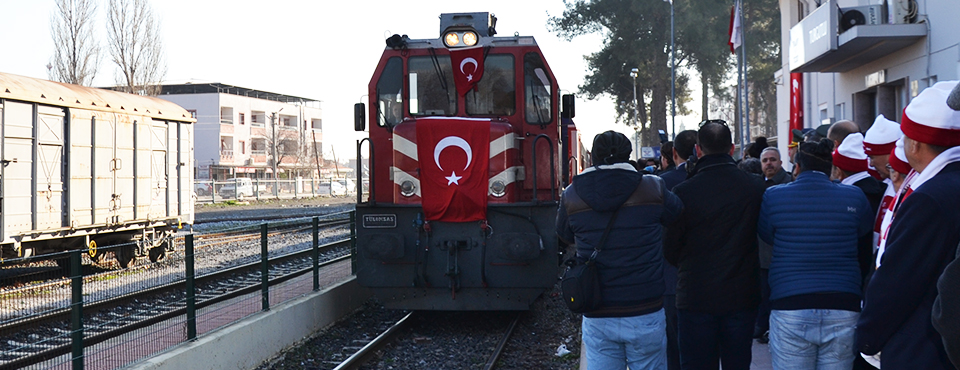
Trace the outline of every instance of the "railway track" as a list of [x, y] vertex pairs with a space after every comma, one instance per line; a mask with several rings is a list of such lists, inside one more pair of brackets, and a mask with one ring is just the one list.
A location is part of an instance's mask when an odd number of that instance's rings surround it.
[[[129, 332], [186, 314], [186, 307], [183, 280], [118, 297], [85, 305], [84, 310], [91, 313], [84, 317], [84, 346], [90, 346]], [[37, 344], [14, 340], [8, 340], [0, 345], [0, 368], [15, 368], [44, 361], [71, 352], [68, 320], [70, 313], [69, 309], [62, 309], [21, 321], [0, 323], [0, 333], [17, 333], [22, 336], [43, 336], [51, 339]], [[198, 287], [196, 310], [244, 295], [259, 291], [261, 287], [259, 271], [261, 266], [260, 261], [197, 277], [195, 281]], [[312, 249], [270, 258], [269, 285], [275, 285], [308, 273], [312, 271], [310, 256]], [[321, 251], [349, 248], [349, 239], [321, 245]], [[349, 253], [322, 261], [321, 267], [349, 259]]]
[[[175, 280], [98, 300], [84, 292], [84, 345], [88, 347], [126, 333], [183, 315], [186, 311], [184, 279]], [[59, 304], [53, 309], [37, 310], [26, 316], [0, 319], [0, 368], [15, 368], [45, 361], [71, 352], [69, 312], [69, 305]], [[230, 254], [225, 258], [245, 261], [233, 267], [224, 267], [221, 262], [204, 268], [210, 272], [195, 276], [197, 310], [260, 290], [262, 286], [260, 271], [262, 267], [258, 252], [251, 252]], [[261, 224], [254, 227], [237, 227], [194, 235], [194, 254], [199, 255], [208, 249], [211, 260], [224, 250], [254, 249], [242, 246], [262, 237]], [[275, 285], [311, 272], [313, 248], [295, 247], [301, 250], [269, 258], [269, 285]], [[296, 218], [270, 224], [271, 228], [267, 235], [273, 248], [289, 249], [296, 245], [303, 245], [313, 227], [309, 222], [311, 218]], [[176, 258], [152, 264], [143, 264], [126, 269], [100, 272], [84, 276], [84, 284], [100, 281], [122, 281], [125, 277], [156, 268], [161, 270], [173, 268], [182, 274], [183, 235], [174, 240]], [[69, 279], [56, 279], [51, 281], [0, 291], [0, 299], [19, 296], [42, 297], [53, 291], [67, 289], [70, 283]], [[320, 246], [318, 253], [324, 266], [349, 259], [349, 238], [342, 238]], [[341, 229], [350, 222], [347, 218], [319, 221], [319, 231]]]
[[[347, 359], [339, 363], [333, 363], [337, 366], [333, 370], [353, 370], [358, 369], [369, 361], [378, 353], [383, 351], [392, 343], [396, 341], [405, 332], [409, 331], [419, 321], [421, 325], [428, 325], [430, 313], [415, 311], [406, 315], [378, 336], [360, 347], [344, 347], [345, 351], [356, 350]], [[482, 368], [486, 370], [492, 370], [497, 368], [499, 360], [523, 313], [516, 313], [505, 331], [501, 332], [499, 340], [487, 358]]]

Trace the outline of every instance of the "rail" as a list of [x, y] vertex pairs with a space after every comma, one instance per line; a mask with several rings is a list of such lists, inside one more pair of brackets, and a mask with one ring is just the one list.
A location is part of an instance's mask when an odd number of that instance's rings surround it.
[[550, 158], [551, 190], [551, 196], [553, 201], [556, 201], [556, 167], [553, 143], [547, 135], [543, 134], [538, 134], [534, 139], [531, 146], [533, 167], [533, 201], [539, 204], [537, 180], [539, 176], [537, 165], [538, 166], [536, 146], [538, 141], [543, 138], [547, 140], [549, 148]]
[[[72, 293], [69, 306], [38, 318], [6, 323], [0, 328], [0, 332], [19, 333], [23, 330], [40, 330], [40, 320], [44, 320], [56, 326], [63, 322], [64, 334], [58, 337], [41, 338], [36, 344], [24, 343], [21, 350], [0, 349], [0, 368], [17, 368], [38, 364], [60, 366], [72, 362], [75, 369], [83, 368], [83, 362], [91, 365], [111, 356], [111, 349], [120, 341], [124, 346], [143, 347], [151, 343], [149, 337], [162, 330], [157, 328], [183, 327], [181, 333], [187, 334], [180, 340], [192, 340], [197, 337], [198, 313], [202, 310], [215, 321], [220, 320], [231, 312], [244, 311], [244, 306], [237, 309], [229, 307], [248, 304], [250, 295], [260, 291], [263, 298], [261, 310], [268, 310], [271, 301], [281, 302], [309, 291], [307, 279], [296, 279], [313, 272], [313, 291], [320, 291], [320, 268], [342, 262], [352, 258], [345, 249], [351, 244], [347, 238], [320, 245], [320, 218], [312, 218], [312, 247], [288, 253], [276, 254], [271, 257], [265, 247], [268, 239], [266, 223], [261, 228], [261, 249], [259, 261], [247, 262], [228, 268], [218, 268], [206, 274], [197, 274], [194, 265], [208, 257], [222, 252], [194, 248], [194, 234], [185, 235], [184, 241], [183, 278], [147, 289], [141, 289], [133, 294], [122, 294], [107, 300], [84, 304], [91, 298], [83, 287], [85, 279], [80, 270], [82, 250], [71, 251], [70, 289]], [[163, 298], [152, 310], [130, 311], [130, 302], [157, 300], [168, 296], [181, 296], [175, 299]], [[113, 311], [127, 309], [109, 325], [96, 325], [97, 317], [116, 315]], [[204, 326], [203, 331], [208, 332], [225, 323], [209, 321], [200, 321]], [[138, 356], [120, 362], [126, 363], [156, 352], [124, 354], [125, 357]], [[231, 281], [225, 291], [219, 289], [226, 281]], [[326, 255], [324, 263], [319, 259], [322, 251]], [[117, 281], [124, 277], [118, 277], [106, 281]], [[290, 292], [301, 289], [302, 293]]]

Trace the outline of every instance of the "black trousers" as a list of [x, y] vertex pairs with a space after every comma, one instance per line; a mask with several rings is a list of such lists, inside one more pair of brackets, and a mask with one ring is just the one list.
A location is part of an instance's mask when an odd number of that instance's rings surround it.
[[666, 318], [667, 352], [667, 358], [668, 370], [680, 370], [680, 355], [678, 335], [678, 327], [676, 301], [676, 295], [664, 295], [663, 301]]

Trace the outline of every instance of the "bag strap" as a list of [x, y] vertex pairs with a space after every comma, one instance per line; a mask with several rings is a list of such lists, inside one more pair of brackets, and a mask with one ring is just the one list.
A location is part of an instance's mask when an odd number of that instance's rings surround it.
[[[629, 196], [613, 213], [609, 222], [605, 229], [599, 242], [595, 247], [594, 251], [591, 255], [586, 263], [592, 263], [596, 258], [601, 249], [605, 244], [613, 225], [620, 210], [626, 202], [630, 200]], [[642, 178], [641, 181], [637, 186], [639, 187], [643, 180]]]

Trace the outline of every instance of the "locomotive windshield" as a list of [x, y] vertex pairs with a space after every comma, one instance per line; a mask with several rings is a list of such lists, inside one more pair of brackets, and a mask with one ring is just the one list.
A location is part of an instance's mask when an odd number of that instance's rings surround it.
[[531, 124], [547, 124], [551, 122], [551, 81], [547, 73], [543, 62], [539, 55], [534, 53], [527, 53], [524, 57], [525, 120]]
[[478, 84], [477, 90], [472, 90], [466, 94], [466, 110], [468, 115], [501, 115], [506, 116], [513, 115], [516, 111], [516, 105], [514, 57], [509, 54], [490, 54], [484, 60], [484, 70], [482, 78]]
[[454, 115], [456, 111], [456, 89], [454, 83], [451, 66], [450, 57], [437, 55], [435, 59], [431, 56], [411, 57], [408, 62], [408, 74], [410, 94], [410, 113], [414, 115]]

